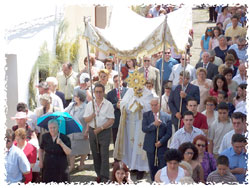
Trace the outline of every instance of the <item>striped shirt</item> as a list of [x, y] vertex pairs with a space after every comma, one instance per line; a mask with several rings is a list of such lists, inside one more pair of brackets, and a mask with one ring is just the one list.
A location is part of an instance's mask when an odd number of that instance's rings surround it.
[[185, 142], [193, 142], [193, 140], [196, 136], [201, 134], [204, 135], [203, 131], [198, 128], [197, 128], [193, 126], [193, 129], [191, 133], [186, 132], [184, 128], [184, 127], [180, 129], [176, 132], [175, 133], [171, 142], [170, 147], [171, 148], [178, 149], [181, 144]]
[[234, 182], [234, 185], [237, 181], [236, 177], [228, 170], [226, 174], [223, 176], [220, 175], [217, 170], [212, 172], [211, 172], [208, 177], [207, 180], [208, 183], [222, 183], [233, 184]]

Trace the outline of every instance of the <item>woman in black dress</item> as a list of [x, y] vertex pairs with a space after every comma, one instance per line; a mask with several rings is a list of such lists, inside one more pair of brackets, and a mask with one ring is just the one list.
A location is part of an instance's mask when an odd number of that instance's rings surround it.
[[70, 139], [66, 136], [62, 134], [61, 133], [59, 137], [58, 130], [58, 124], [57, 120], [53, 119], [48, 122], [49, 133], [47, 133], [43, 134], [42, 139], [40, 146], [39, 153], [39, 161], [40, 159], [39, 165], [42, 170], [42, 182], [48, 183], [51, 182], [69, 182], [69, 173], [68, 166], [67, 157], [71, 152], [71, 146]]

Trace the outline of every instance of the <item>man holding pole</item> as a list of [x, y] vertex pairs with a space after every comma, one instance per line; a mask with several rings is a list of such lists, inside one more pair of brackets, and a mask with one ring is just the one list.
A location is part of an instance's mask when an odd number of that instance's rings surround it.
[[[151, 111], [146, 112], [143, 114], [142, 129], [142, 130], [145, 134], [143, 146], [143, 148], [147, 153], [148, 162], [150, 171], [150, 174], [152, 182], [154, 181], [154, 177], [157, 171], [162, 168], [166, 165], [166, 163], [164, 159], [164, 154], [167, 148], [167, 145], [168, 141], [172, 134], [172, 130], [171, 119], [170, 115], [166, 114], [165, 112], [161, 111], [160, 110], [159, 98], [157, 97], [152, 99], [150, 103], [151, 107]], [[155, 157], [157, 157], [158, 163], [159, 164], [155, 164]], [[158, 138], [156, 138], [157, 132], [157, 127], [159, 130]], [[157, 155], [155, 155], [155, 151], [157, 147]], [[160, 112], [160, 119], [158, 118], [159, 114]]]
[[182, 71], [179, 78], [180, 80], [180, 84], [172, 91], [171, 92], [169, 98], [169, 102], [168, 100], [170, 110], [172, 113], [172, 121], [175, 127], [175, 131], [177, 131], [179, 129], [180, 123], [182, 116], [187, 109], [186, 104], [187, 106], [187, 100], [191, 97], [195, 98], [199, 105], [200, 99], [200, 92], [198, 87], [190, 83], [189, 84], [190, 78], [190, 73], [187, 71]]
[[[103, 85], [99, 84], [96, 84], [94, 90], [95, 96], [96, 98], [88, 103], [84, 114], [84, 118], [85, 122], [89, 124], [89, 136], [90, 146], [92, 153], [94, 162], [94, 166], [97, 177], [96, 182], [107, 182], [109, 179], [109, 148], [111, 136], [111, 127], [114, 122], [114, 110], [113, 105], [109, 101], [104, 98], [105, 89]], [[93, 104], [94, 101], [94, 106]]]

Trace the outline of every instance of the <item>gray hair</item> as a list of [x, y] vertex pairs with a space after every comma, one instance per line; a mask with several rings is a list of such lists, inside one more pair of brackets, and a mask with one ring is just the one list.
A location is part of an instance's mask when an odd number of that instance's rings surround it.
[[48, 121], [48, 125], [51, 124], [57, 125], [57, 127], [59, 127], [58, 120], [56, 119], [52, 119]]
[[210, 50], [208, 50], [208, 52], [210, 56], [210, 57], [214, 57], [216, 54], [214, 49]]
[[46, 80], [46, 82], [52, 82], [56, 87], [58, 84], [58, 80], [54, 77], [47, 77]]
[[246, 39], [243, 37], [239, 37], [238, 40], [239, 44], [240, 43], [246, 42]]
[[159, 105], [160, 101], [160, 98], [158, 97], [153, 97], [150, 102], [155, 101], [159, 102], [158, 103]]
[[74, 96], [80, 97], [79, 98], [82, 103], [83, 102], [86, 100], [86, 90], [85, 90], [78, 89], [74, 91]]
[[210, 57], [211, 57], [210, 53], [208, 51], [204, 51], [202, 54], [202, 58], [204, 54], [208, 54], [209, 56]]
[[226, 37], [227, 36], [221, 35], [218, 37], [218, 41], [219, 40], [223, 38], [226, 40], [227, 40]]

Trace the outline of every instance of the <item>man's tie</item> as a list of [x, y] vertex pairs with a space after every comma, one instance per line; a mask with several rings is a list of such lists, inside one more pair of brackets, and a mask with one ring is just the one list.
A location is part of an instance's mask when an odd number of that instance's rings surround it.
[[203, 64], [205, 69], [207, 69], [207, 64]]
[[117, 91], [117, 98], [120, 99], [120, 92], [118, 88]]
[[148, 72], [149, 72], [147, 67], [145, 72], [146, 80], [148, 80]]
[[154, 113], [154, 117], [156, 121], [158, 118], [157, 117], [157, 113]]

